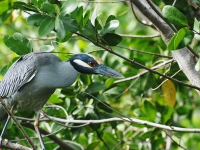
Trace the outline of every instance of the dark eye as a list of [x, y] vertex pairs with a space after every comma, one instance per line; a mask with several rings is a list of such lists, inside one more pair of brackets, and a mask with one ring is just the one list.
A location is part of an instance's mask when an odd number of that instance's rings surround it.
[[89, 66], [93, 67], [97, 64], [96, 63], [91, 61], [92, 62], [88, 62], [88, 64]]

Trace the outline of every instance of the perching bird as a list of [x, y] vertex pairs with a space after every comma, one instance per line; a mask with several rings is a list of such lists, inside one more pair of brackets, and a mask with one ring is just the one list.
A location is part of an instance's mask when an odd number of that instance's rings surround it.
[[[124, 78], [121, 74], [114, 70], [104, 65], [100, 58], [98, 58], [89, 54], [77, 54], [67, 61], [63, 62], [55, 55], [50, 53], [45, 53], [34, 52], [21, 56], [10, 68], [5, 75], [3, 79], [0, 83], [0, 96], [4, 101], [6, 105], [10, 110], [13, 105], [15, 110], [20, 111], [28, 110], [29, 109], [33, 109], [37, 114], [34, 125], [37, 132], [39, 136], [42, 147], [45, 149], [45, 147], [38, 129], [39, 117], [40, 112], [44, 105], [52, 94], [53, 94], [56, 88], [61, 88], [69, 86], [73, 84], [78, 76], [82, 73], [85, 74], [99, 74], [107, 76], [114, 78]], [[8, 115], [4, 108], [0, 102], [0, 122], [4, 121], [8, 116]], [[0, 141], [0, 147], [2, 142]]]

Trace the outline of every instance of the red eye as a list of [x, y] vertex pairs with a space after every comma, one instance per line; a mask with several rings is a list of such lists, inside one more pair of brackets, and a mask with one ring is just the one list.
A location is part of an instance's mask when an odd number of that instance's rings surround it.
[[96, 65], [95, 62], [88, 62], [88, 65], [92, 67], [94, 67]]

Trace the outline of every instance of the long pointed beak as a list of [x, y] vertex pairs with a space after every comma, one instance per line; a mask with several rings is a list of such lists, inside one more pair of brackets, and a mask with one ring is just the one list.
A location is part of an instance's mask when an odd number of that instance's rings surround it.
[[116, 78], [124, 78], [124, 76], [118, 72], [104, 65], [99, 65], [97, 69], [98, 74], [104, 75], [109, 77]]

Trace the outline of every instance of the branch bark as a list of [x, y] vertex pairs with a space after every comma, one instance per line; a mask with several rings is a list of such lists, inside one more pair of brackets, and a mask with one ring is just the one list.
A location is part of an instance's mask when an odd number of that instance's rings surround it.
[[[88, 125], [91, 124], [99, 124], [111, 122], [121, 121], [125, 122], [129, 122], [138, 124], [145, 125], [149, 126], [166, 130], [180, 132], [198, 133], [200, 133], [200, 129], [194, 128], [184, 128], [173, 126], [169, 126], [157, 123], [155, 123], [147, 121], [134, 118], [120, 118], [114, 117], [116, 118], [110, 118], [98, 120], [70, 120], [64, 119], [48, 116], [50, 118], [45, 118], [39, 121], [47, 121], [51, 119], [57, 122], [64, 123], [82, 124]], [[27, 121], [35, 121], [32, 119], [28, 118], [16, 117], [17, 119]]]

